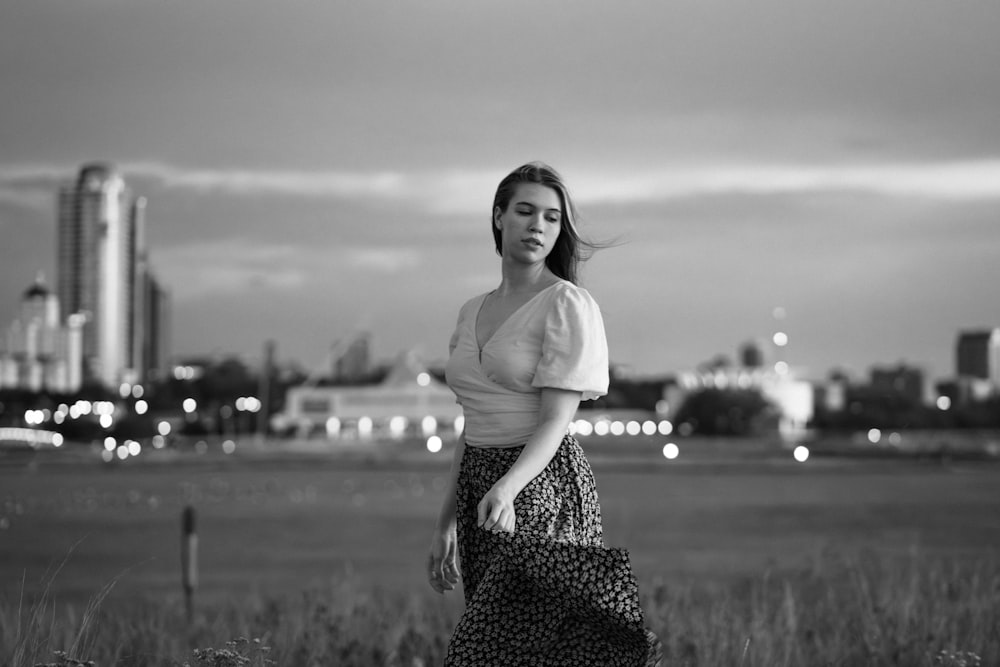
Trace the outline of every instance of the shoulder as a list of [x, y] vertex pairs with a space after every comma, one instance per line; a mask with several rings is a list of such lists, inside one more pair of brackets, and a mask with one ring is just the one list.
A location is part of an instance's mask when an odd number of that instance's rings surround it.
[[564, 311], [588, 313], [592, 312], [599, 316], [600, 310], [598, 303], [586, 289], [564, 280], [552, 287], [554, 304], [556, 308]]
[[468, 317], [470, 313], [477, 313], [479, 306], [488, 293], [482, 293], [469, 299], [463, 303], [459, 310], [458, 320], [460, 321]]

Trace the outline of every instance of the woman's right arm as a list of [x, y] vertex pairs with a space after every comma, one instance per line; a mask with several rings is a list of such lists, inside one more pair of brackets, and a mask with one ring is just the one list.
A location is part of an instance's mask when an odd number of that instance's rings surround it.
[[439, 593], [443, 593], [448, 590], [453, 590], [459, 579], [459, 571], [456, 559], [458, 551], [457, 536], [457, 484], [459, 471], [465, 448], [464, 432], [458, 438], [440, 512], [432, 537], [428, 562], [428, 574], [431, 587]]

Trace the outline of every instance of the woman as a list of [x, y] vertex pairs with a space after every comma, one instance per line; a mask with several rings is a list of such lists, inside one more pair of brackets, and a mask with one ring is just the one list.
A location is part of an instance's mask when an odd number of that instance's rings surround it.
[[491, 220], [497, 253], [501, 256], [502, 278], [498, 289], [471, 299], [461, 308], [445, 375], [465, 414], [465, 433], [457, 445], [449, 483], [432, 541], [428, 569], [431, 586], [440, 593], [456, 587], [461, 563], [466, 609], [451, 639], [446, 664], [450, 667], [488, 667], [494, 665], [641, 666], [658, 664], [659, 641], [646, 630], [626, 551], [604, 548], [599, 507], [592, 472], [577, 441], [565, 434], [580, 402], [605, 395], [608, 385], [608, 353], [600, 310], [588, 292], [576, 286], [576, 270], [583, 250], [592, 248], [581, 239], [575, 227], [575, 210], [560, 176], [547, 165], [533, 162], [513, 171], [498, 185]]

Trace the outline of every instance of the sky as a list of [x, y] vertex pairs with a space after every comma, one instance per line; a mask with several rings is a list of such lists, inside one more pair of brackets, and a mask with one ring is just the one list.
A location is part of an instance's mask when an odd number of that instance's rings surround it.
[[14, 320], [22, 293], [42, 270], [54, 285], [56, 193], [86, 162], [113, 162], [136, 194], [146, 196], [151, 263], [172, 298], [171, 349], [177, 356], [238, 354], [259, 364], [266, 339], [275, 340], [278, 358], [321, 369], [333, 344], [369, 331], [378, 359], [413, 349], [429, 363], [441, 361], [462, 302], [499, 284], [500, 268], [488, 224], [494, 188], [503, 175], [524, 162], [543, 159], [562, 173], [578, 206], [583, 234], [611, 244], [583, 266], [582, 283], [602, 306], [613, 361], [639, 376], [683, 371], [781, 329], [790, 337], [781, 355], [804, 376], [821, 379], [834, 367], [864, 377], [871, 365], [915, 364], [937, 379], [952, 376], [957, 332], [1000, 326], [1000, 13], [994, 0], [936, 0], [573, 1], [267, 2], [240, 0], [161, 3], [148, 0], [0, 1], [0, 327]]

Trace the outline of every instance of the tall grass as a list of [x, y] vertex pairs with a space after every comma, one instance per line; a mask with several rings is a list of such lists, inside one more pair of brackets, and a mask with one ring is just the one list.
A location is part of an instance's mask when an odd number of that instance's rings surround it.
[[[1000, 665], [1000, 565], [994, 557], [976, 561], [937, 559], [930, 561], [915, 553], [897, 558], [869, 553], [856, 556], [827, 553], [799, 571], [767, 572], [753, 578], [711, 583], [641, 582], [648, 624], [663, 640], [665, 667], [731, 665], [750, 667], [849, 665], [949, 666]], [[191, 665], [225, 667], [275, 665], [301, 667], [332, 665], [347, 667], [427, 667], [441, 664], [457, 612], [433, 593], [409, 596], [369, 587], [343, 576], [322, 588], [276, 598], [243, 598], [205, 609], [189, 625], [181, 601], [116, 600], [104, 586], [86, 609], [57, 605], [47, 590], [31, 601], [0, 600], [0, 662], [4, 667], [75, 666], [90, 659], [98, 667], [117, 665]]]

